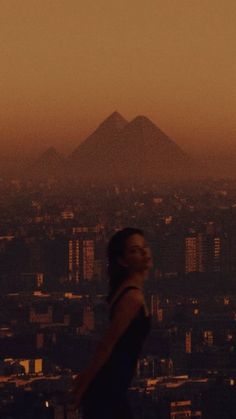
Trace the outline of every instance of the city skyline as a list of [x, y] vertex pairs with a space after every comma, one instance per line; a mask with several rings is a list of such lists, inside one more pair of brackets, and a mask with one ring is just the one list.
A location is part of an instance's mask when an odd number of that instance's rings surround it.
[[128, 121], [141, 114], [148, 117], [188, 152], [224, 152], [229, 154], [235, 149], [234, 140], [236, 121], [233, 112], [235, 105], [235, 60], [234, 49], [235, 29], [234, 20], [236, 11], [234, 3], [230, 1], [225, 5], [218, 1], [209, 1], [204, 5], [193, 1], [171, 2], [150, 1], [145, 7], [132, 2], [112, 4], [105, 0], [98, 4], [82, 4], [73, 0], [64, 4], [49, 3], [39, 4], [25, 0], [20, 5], [16, 1], [2, 3], [1, 20], [2, 53], [1, 80], [0, 153], [41, 151], [52, 145], [64, 153], [69, 153], [94, 131], [100, 122], [117, 109]]
[[[236, 262], [236, 180], [210, 180], [194, 181], [187, 179], [182, 183], [163, 182], [135, 185], [84, 186], [76, 176], [67, 183], [49, 176], [40, 181], [38, 177], [33, 181], [26, 179], [1, 177], [0, 224], [0, 303], [2, 308], [0, 318], [0, 383], [1, 387], [0, 410], [1, 418], [50, 419], [71, 419], [77, 416], [71, 412], [68, 396], [75, 376], [80, 374], [89, 363], [108, 324], [111, 311], [107, 298], [110, 288], [107, 253], [107, 246], [114, 233], [128, 226], [141, 229], [151, 250], [153, 265], [143, 287], [146, 304], [153, 325], [135, 366], [135, 375], [129, 386], [127, 395], [136, 419], [170, 418], [228, 419], [235, 415], [236, 373]], [[128, 124], [129, 130], [143, 122], [140, 118]], [[116, 123], [125, 124], [121, 117], [115, 116]], [[126, 365], [126, 357], [122, 358], [122, 367]], [[102, 126], [105, 132], [109, 121]], [[129, 345], [127, 354], [133, 353]], [[95, 399], [101, 398], [98, 391]]]

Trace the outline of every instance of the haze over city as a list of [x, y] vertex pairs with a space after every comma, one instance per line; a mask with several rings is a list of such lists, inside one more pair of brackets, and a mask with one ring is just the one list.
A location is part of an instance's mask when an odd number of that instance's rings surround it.
[[129, 121], [141, 114], [148, 117], [186, 152], [197, 154], [229, 154], [235, 151], [235, 133], [236, 121], [234, 109], [236, 104], [235, 83], [236, 74], [235, 41], [236, 32], [235, 25], [236, 10], [234, 1], [222, 2], [218, 0], [198, 1], [168, 1], [150, 0], [145, 4], [132, 1], [111, 2], [104, 0], [97, 3], [72, 0], [65, 2], [38, 2], [30, 0], [14, 1], [1, 1], [0, 32], [2, 43], [1, 51], [0, 144], [0, 155], [39, 153], [54, 145], [61, 153], [69, 154], [111, 113], [117, 110]]
[[[228, 419], [236, 417], [236, 118], [235, 2], [215, 0], [84, 1], [80, 0], [0, 0], [0, 27], [0, 298], [0, 419], [51, 419], [128, 418], [143, 419]], [[136, 285], [138, 296], [120, 304], [124, 293]]]

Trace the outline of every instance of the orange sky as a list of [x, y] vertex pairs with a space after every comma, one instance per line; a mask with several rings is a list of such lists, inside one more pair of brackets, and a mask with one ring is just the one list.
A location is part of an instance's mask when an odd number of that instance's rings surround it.
[[11, 149], [16, 146], [31, 149], [35, 147], [42, 149], [53, 144], [61, 151], [69, 151], [97, 127], [100, 122], [116, 109], [129, 120], [140, 114], [147, 116], [184, 148], [198, 150], [201, 144], [204, 149], [223, 148], [223, 143], [235, 148], [236, 118], [236, 5], [234, 0], [148, 0], [144, 2], [135, 0], [40, 0], [1, 0], [0, 27], [0, 90], [0, 150]]

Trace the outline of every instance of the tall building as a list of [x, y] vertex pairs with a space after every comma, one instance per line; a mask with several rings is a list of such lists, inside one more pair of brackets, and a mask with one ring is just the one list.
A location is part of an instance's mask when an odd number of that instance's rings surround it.
[[89, 281], [99, 272], [98, 262], [96, 262], [96, 234], [93, 232], [78, 232], [68, 236], [64, 235], [59, 235], [52, 239], [45, 241], [44, 258], [44, 271], [50, 279], [51, 277], [58, 279], [62, 278], [65, 280], [67, 279], [74, 282]]
[[95, 257], [94, 246], [95, 248], [94, 240], [89, 239], [85, 239], [82, 243], [83, 249], [82, 248], [83, 257], [83, 261], [82, 265], [83, 269], [83, 279], [87, 281], [89, 281], [93, 278], [94, 270], [94, 261]]
[[192, 352], [192, 332], [190, 331], [186, 331], [185, 338], [185, 352], [189, 354]]
[[203, 272], [203, 263], [202, 258], [203, 254], [202, 235], [203, 234], [198, 234], [198, 235], [190, 237], [186, 237], [185, 240], [185, 271], [186, 273], [195, 272]]
[[158, 256], [157, 265], [160, 271], [161, 276], [167, 277], [176, 276], [184, 272], [184, 240], [182, 236], [177, 234], [172, 233], [162, 236], [157, 245], [157, 254]]
[[150, 299], [150, 311], [152, 318], [156, 320], [161, 323], [163, 320], [163, 310], [160, 306], [160, 300], [158, 294], [151, 294]]
[[195, 234], [185, 238], [185, 273], [196, 272], [220, 272], [221, 270], [222, 243], [221, 238], [217, 236], [206, 234], [200, 233]]
[[229, 271], [234, 274], [235, 272], [236, 274], [236, 229], [234, 225], [234, 228], [232, 228], [229, 234], [228, 241], [228, 259]]
[[77, 282], [84, 281], [88, 281], [92, 280], [94, 273], [95, 251], [95, 242], [94, 237], [89, 234], [77, 234], [71, 237], [68, 241], [68, 272], [69, 280], [73, 280]]
[[74, 280], [79, 283], [80, 276], [79, 272], [80, 252], [80, 244], [78, 239], [69, 239], [68, 244], [68, 272], [69, 280]]

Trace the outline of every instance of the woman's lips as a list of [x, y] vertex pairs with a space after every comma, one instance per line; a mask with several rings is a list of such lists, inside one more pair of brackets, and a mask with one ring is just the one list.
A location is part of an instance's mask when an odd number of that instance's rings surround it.
[[148, 264], [152, 264], [152, 258], [150, 257], [146, 258], [145, 259], [145, 263]]

